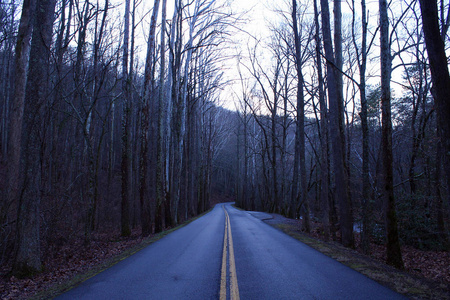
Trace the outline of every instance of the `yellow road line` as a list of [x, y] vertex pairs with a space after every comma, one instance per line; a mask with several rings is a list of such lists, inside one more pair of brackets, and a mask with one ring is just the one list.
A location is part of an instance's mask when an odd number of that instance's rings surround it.
[[227, 280], [226, 274], [227, 266], [227, 231], [228, 227], [227, 218], [225, 221], [224, 243], [223, 249], [222, 266], [221, 274], [220, 295], [220, 300], [226, 300], [227, 290], [226, 284]]
[[230, 294], [232, 300], [240, 300], [239, 293], [238, 283], [237, 279], [235, 262], [234, 255], [233, 241], [232, 239], [231, 228], [230, 219], [227, 212], [226, 212], [228, 223], [229, 246], [230, 256], [230, 275], [231, 279]]
[[229, 248], [230, 284], [230, 300], [240, 300], [239, 291], [236, 272], [236, 268], [235, 264], [233, 243], [231, 229], [230, 219], [228, 214], [224, 206], [222, 206], [225, 214], [225, 226], [224, 241], [222, 263], [221, 277], [220, 294], [220, 300], [227, 300], [227, 262], [228, 250]]

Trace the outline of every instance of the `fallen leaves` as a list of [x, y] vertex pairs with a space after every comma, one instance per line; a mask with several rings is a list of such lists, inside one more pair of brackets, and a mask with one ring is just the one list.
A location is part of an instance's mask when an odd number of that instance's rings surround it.
[[142, 242], [142, 238], [136, 230], [130, 238], [120, 238], [118, 233], [100, 234], [94, 235], [93, 239], [89, 247], [85, 246], [81, 237], [67, 242], [60, 247], [54, 248], [49, 247], [46, 251], [43, 261], [44, 268], [43, 272], [31, 278], [23, 279], [19, 279], [13, 276], [7, 276], [12, 266], [10, 262], [0, 267], [0, 298], [5, 300], [14, 299], [26, 299], [32, 297], [41, 291], [44, 291], [58, 284], [68, 280], [77, 274], [83, 273], [95, 266], [101, 264], [105, 261]]
[[408, 246], [404, 246], [406, 247], [402, 247], [402, 251], [405, 267], [408, 271], [417, 275], [421, 275], [427, 278], [439, 281], [450, 283], [450, 252], [426, 251], [418, 250]]
[[[438, 282], [448, 285], [450, 284], [450, 252], [438, 251], [427, 251], [416, 249], [410, 246], [402, 246], [402, 253], [406, 271], [412, 274], [419, 276]], [[386, 261], [386, 246], [373, 243], [371, 243], [371, 257], [383, 263]], [[282, 223], [294, 225], [301, 229], [301, 220], [288, 219], [273, 213], [274, 221], [265, 221], [268, 223]], [[318, 222], [312, 222], [312, 229], [309, 235], [318, 239], [325, 240], [321, 232], [322, 224]], [[355, 233], [355, 238], [358, 252], [362, 253], [362, 250], [360, 246], [360, 238], [359, 233]]]

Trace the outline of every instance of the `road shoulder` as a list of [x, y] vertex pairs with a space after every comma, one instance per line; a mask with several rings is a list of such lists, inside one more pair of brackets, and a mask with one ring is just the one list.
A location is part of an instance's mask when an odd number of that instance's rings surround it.
[[156, 234], [153, 234], [146, 238], [143, 238], [141, 242], [131, 247], [116, 255], [98, 263], [86, 270], [78, 273], [66, 280], [57, 283], [43, 290], [39, 290], [36, 294], [30, 296], [30, 299], [50, 299], [62, 294], [78, 286], [83, 282], [100, 273], [110, 268], [125, 259], [133, 255], [166, 236], [175, 231], [182, 228], [212, 211], [212, 208], [207, 211], [188, 220], [179, 225]]
[[271, 218], [264, 218], [264, 222], [326, 255], [359, 272], [385, 286], [412, 299], [450, 299], [450, 287], [448, 284], [436, 282], [398, 270], [381, 262], [360, 253], [355, 250], [344, 247], [337, 242], [320, 240], [304, 233], [300, 230], [301, 226], [300, 221], [287, 218], [277, 214], [272, 214], [262, 213], [271, 216]]

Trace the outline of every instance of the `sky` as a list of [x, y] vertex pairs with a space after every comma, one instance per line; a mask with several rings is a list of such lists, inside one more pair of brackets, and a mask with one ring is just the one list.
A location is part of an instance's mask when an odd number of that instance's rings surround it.
[[[248, 23], [245, 28], [247, 32], [262, 40], [261, 46], [268, 40], [271, 34], [269, 27], [272, 24], [276, 24], [281, 21], [280, 15], [273, 10], [276, 8], [285, 10], [289, 8], [291, 0], [279, 0], [275, 1], [261, 0], [249, 0], [243, 1], [235, 0], [233, 3], [233, 9], [244, 11], [250, 11], [247, 15]], [[369, 57], [373, 59], [368, 62], [367, 76], [368, 74], [368, 84], [376, 85], [380, 81], [378, 74], [379, 65], [378, 54], [379, 36], [377, 35], [373, 40], [372, 53]], [[379, 4], [377, 0], [366, 0], [366, 6], [368, 10], [369, 34], [369, 40], [371, 39], [370, 32], [374, 31], [378, 24], [378, 6]], [[393, 61], [393, 65], [394, 69], [392, 75], [393, 80], [391, 85], [395, 95], [399, 96], [403, 91], [400, 84], [402, 81], [403, 67], [395, 68], [401, 62], [397, 55]], [[349, 0], [342, 1], [343, 24], [343, 33], [345, 36], [345, 31], [349, 32], [348, 26], [350, 26], [352, 13], [350, 9], [351, 1]], [[393, 1], [391, 5], [390, 17], [392, 22], [395, 22], [396, 14], [402, 11], [408, 5], [408, 1]], [[239, 34], [234, 38], [238, 41], [241, 51], [245, 52], [248, 38], [245, 34]], [[311, 15], [312, 11], [312, 0], [298, 1], [299, 5], [308, 5]], [[360, 14], [360, 1], [355, 0], [357, 19]], [[398, 48], [402, 46], [400, 41], [400, 44], [394, 43], [392, 47], [393, 54]], [[228, 76], [237, 78], [235, 70]], [[329, 1], [331, 15], [333, 12], [332, 1]], [[409, 63], [411, 58], [404, 54], [403, 57]], [[358, 76], [356, 72], [353, 76]], [[399, 30], [401, 26], [396, 28]]]
[[[275, 24], [280, 21], [280, 16], [273, 11], [275, 5], [287, 8], [289, 4], [288, 0], [279, 0], [275, 1], [263, 0], [217, 0], [218, 2], [227, 1], [231, 2], [231, 9], [237, 14], [247, 12], [242, 19], [244, 23], [238, 25], [242, 31], [235, 30], [231, 38], [232, 42], [227, 50], [218, 49], [218, 51], [223, 51], [226, 55], [231, 56], [238, 53], [248, 54], [248, 46], [250, 40], [250, 45], [255, 42], [249, 36], [253, 36], [260, 40], [262, 46], [269, 41], [270, 35], [269, 24]], [[224, 78], [229, 82], [224, 90], [221, 94], [222, 99], [220, 104], [230, 109], [237, 109], [233, 99], [243, 93], [240, 89], [240, 83], [236, 82], [239, 76], [236, 58], [229, 58], [223, 65]], [[378, 20], [378, 1], [367, 0], [367, 6], [369, 10], [369, 26], [376, 27]], [[142, 54], [145, 54], [147, 34], [149, 25], [148, 17], [146, 21], [142, 22], [140, 26], [142, 40], [140, 48]], [[348, 1], [342, 1], [342, 7], [344, 18], [344, 23], [349, 24], [350, 12], [348, 6]], [[137, 12], [142, 15], [149, 12], [154, 1], [144, 0], [142, 9]], [[172, 18], [174, 0], [168, 0], [167, 19]], [[369, 67], [369, 70], [376, 74], [379, 67], [379, 62], [375, 59]], [[397, 68], [393, 75], [395, 81], [401, 81], [402, 68]], [[380, 80], [374, 76], [369, 82], [375, 84]], [[393, 88], [401, 91], [398, 85], [393, 84]], [[374, 39], [375, 44], [379, 44], [379, 37]], [[360, 1], [354, 1], [358, 9]], [[298, 2], [301, 4], [308, 2], [307, 0]], [[268, 63], [268, 59], [263, 58], [262, 60]], [[373, 56], [377, 57], [375, 51]], [[393, 3], [393, 5], [402, 5]], [[161, 12], [158, 16], [161, 17]], [[245, 71], [245, 68], [240, 69]], [[332, 13], [331, 5], [330, 9]]]

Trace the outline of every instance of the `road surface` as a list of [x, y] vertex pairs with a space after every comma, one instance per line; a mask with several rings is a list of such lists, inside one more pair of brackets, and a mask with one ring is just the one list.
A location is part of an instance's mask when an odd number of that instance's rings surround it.
[[58, 297], [57, 299], [405, 299], [404, 297], [388, 289], [266, 224], [256, 215], [235, 209], [230, 203], [216, 205], [211, 212], [156, 242], [132, 256], [84, 282], [77, 287]]

